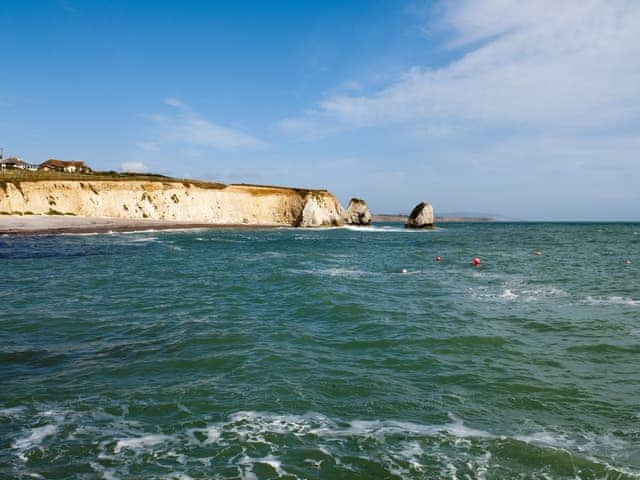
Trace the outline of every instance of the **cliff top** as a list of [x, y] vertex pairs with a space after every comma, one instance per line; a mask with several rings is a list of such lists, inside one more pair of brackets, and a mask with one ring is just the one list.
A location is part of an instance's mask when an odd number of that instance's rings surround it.
[[147, 173], [124, 173], [112, 171], [104, 172], [95, 172], [90, 174], [80, 173], [74, 173], [14, 170], [7, 170], [0, 173], [0, 188], [5, 189], [5, 184], [10, 183], [16, 185], [22, 182], [59, 181], [79, 181], [86, 182], [105, 181], [128, 182], [178, 183], [188, 186], [190, 185], [207, 189], [224, 189], [228, 187], [233, 187], [248, 190], [252, 193], [259, 195], [283, 190], [294, 191], [301, 194], [322, 192], [327, 193], [326, 189], [310, 189], [291, 187], [247, 184], [243, 183], [235, 184], [230, 184], [192, 179], [176, 178], [159, 174]]

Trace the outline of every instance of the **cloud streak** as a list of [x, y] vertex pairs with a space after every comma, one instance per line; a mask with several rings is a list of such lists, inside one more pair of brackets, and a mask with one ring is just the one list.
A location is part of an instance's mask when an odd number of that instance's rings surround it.
[[323, 135], [356, 128], [436, 122], [472, 125], [477, 128], [494, 127], [560, 128], [577, 130], [601, 130], [615, 128], [640, 118], [640, 3], [626, 0], [583, 0], [520, 2], [505, 0], [461, 0], [439, 6], [432, 26], [445, 29], [453, 35], [448, 47], [452, 53], [462, 50], [467, 52], [440, 68], [428, 69], [418, 66], [411, 68], [389, 85], [369, 95], [337, 95], [318, 102], [314, 108], [298, 116], [281, 121], [279, 125], [287, 133], [306, 136]]
[[232, 151], [261, 148], [265, 146], [264, 142], [242, 131], [214, 123], [195, 111], [188, 105], [178, 99], [170, 98], [163, 102], [174, 110], [170, 115], [148, 115], [144, 117], [151, 123], [152, 138], [136, 143], [139, 148], [146, 151], [156, 150], [163, 146], [205, 147], [219, 150]]
[[148, 172], [149, 170], [148, 166], [141, 162], [123, 162], [120, 167], [122, 171], [126, 172], [143, 173]]

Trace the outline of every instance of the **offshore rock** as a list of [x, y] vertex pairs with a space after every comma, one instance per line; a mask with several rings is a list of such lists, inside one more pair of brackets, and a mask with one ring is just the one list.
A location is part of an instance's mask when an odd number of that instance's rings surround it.
[[434, 216], [433, 208], [429, 202], [420, 202], [412, 211], [408, 218], [407, 224], [404, 227], [409, 228], [418, 229], [423, 228], [433, 228]]
[[303, 208], [296, 226], [301, 227], [321, 227], [340, 226], [344, 224], [344, 209], [334, 196], [322, 196], [310, 194], [306, 198]]
[[345, 223], [352, 225], [366, 226], [371, 224], [372, 217], [367, 204], [364, 200], [356, 198], [352, 198], [349, 203], [345, 217]]

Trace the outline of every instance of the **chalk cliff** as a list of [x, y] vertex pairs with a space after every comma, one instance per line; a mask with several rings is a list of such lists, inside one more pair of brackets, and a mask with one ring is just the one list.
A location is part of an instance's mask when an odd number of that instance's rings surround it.
[[323, 226], [343, 224], [344, 211], [338, 200], [326, 190], [308, 190], [278, 187], [243, 185], [225, 185], [183, 181], [61, 180], [42, 180], [0, 183], [0, 214], [68, 214], [90, 217], [111, 217], [115, 218], [169, 220], [198, 223], [259, 225], [270, 226]]

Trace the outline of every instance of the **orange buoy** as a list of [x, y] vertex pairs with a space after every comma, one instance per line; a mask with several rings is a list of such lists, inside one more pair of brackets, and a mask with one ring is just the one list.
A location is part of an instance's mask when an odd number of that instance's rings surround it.
[[477, 257], [474, 257], [472, 261], [472, 264], [475, 266], [479, 266], [481, 264], [481, 260]]
[[436, 262], [440, 262], [441, 261], [441, 257], [440, 256], [436, 256], [435, 259]]

